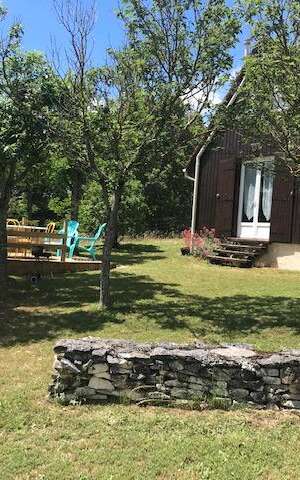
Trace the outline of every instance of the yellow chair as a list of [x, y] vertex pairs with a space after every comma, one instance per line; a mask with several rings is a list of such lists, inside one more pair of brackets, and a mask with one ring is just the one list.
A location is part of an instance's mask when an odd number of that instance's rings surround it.
[[54, 233], [56, 224], [54, 222], [50, 222], [47, 226], [46, 229], [46, 233], [50, 233], [50, 234]]
[[7, 219], [7, 220], [6, 224], [9, 225], [16, 226], [20, 226], [20, 222], [16, 219]]
[[[6, 222], [6, 226], [9, 226], [18, 227], [21, 225], [19, 221], [16, 219], [12, 219], [8, 218]], [[12, 248], [14, 249], [9, 249], [8, 252], [9, 254], [13, 254], [15, 255], [20, 253], [20, 250], [16, 248]], [[17, 243], [21, 240], [18, 238], [14, 238], [14, 242]]]

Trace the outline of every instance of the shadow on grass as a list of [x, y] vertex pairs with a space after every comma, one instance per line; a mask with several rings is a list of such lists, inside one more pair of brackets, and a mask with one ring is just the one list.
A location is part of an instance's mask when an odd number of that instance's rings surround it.
[[[228, 335], [234, 335], [254, 333], [260, 336], [267, 329], [286, 327], [292, 329], [294, 334], [300, 334], [300, 299], [273, 296], [253, 297], [239, 295], [210, 298], [197, 295], [184, 294], [179, 291], [177, 284], [164, 284], [153, 281], [149, 276], [137, 275], [115, 271], [112, 277], [111, 285], [114, 298], [114, 308], [109, 311], [97, 310], [98, 282], [98, 275], [85, 273], [70, 275], [50, 281], [41, 282], [39, 288], [34, 288], [22, 281], [19, 286], [0, 307], [0, 343], [5, 346], [47, 339], [55, 339], [63, 334], [88, 336], [95, 332], [99, 335], [106, 325], [123, 323], [129, 314], [136, 315], [140, 323], [146, 327], [151, 323], [154, 329], [160, 328], [172, 331], [177, 330], [185, 330], [193, 334], [195, 338], [205, 337], [212, 331], [221, 337]], [[17, 301], [20, 297], [22, 300], [19, 308]], [[128, 335], [133, 327], [128, 325]]]
[[[149, 244], [135, 243], [121, 243], [119, 247], [113, 250], [112, 255], [112, 262], [118, 265], [129, 265], [145, 263], [149, 261], [155, 261], [164, 259], [167, 257], [164, 255], [158, 255], [164, 252], [158, 246]], [[102, 247], [99, 247], [97, 253], [97, 258], [101, 260]]]

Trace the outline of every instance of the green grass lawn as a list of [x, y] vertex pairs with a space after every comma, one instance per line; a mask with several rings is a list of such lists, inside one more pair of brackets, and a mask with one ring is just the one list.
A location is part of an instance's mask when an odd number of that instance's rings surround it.
[[300, 417], [297, 413], [252, 410], [191, 412], [158, 407], [144, 409], [133, 406], [117, 405], [64, 407], [47, 401], [46, 396], [53, 361], [52, 348], [56, 339], [64, 337], [97, 336], [101, 337], [128, 338], [140, 341], [157, 341], [164, 340], [182, 342], [202, 339], [208, 342], [248, 342], [263, 350], [274, 350], [289, 347], [299, 347], [300, 331], [300, 274], [269, 269], [234, 269], [208, 265], [195, 259], [179, 255], [180, 241], [155, 241], [124, 244], [113, 260], [120, 266], [112, 274], [112, 289], [115, 301], [113, 310], [102, 312], [97, 309], [97, 293], [98, 274], [82, 273], [41, 281], [37, 288], [19, 278], [0, 304], [0, 369], [0, 479], [81, 480], [172, 480], [225, 480], [229, 479], [298, 480], [300, 476]]

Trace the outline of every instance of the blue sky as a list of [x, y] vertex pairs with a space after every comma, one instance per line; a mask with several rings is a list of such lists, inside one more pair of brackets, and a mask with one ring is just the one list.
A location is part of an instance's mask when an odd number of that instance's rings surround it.
[[[66, 41], [66, 35], [62, 27], [58, 24], [52, 4], [52, 0], [1, 0], [9, 11], [9, 21], [16, 19], [21, 21], [24, 27], [25, 33], [23, 45], [25, 49], [36, 50], [40, 50], [49, 54], [51, 49], [51, 36], [56, 38], [58, 46], [63, 47]], [[95, 45], [93, 55], [93, 59], [96, 64], [101, 64], [105, 61], [106, 55], [106, 49], [111, 46], [116, 47], [122, 45], [123, 34], [121, 22], [116, 18], [115, 12], [118, 6], [118, 0], [96, 0], [97, 8], [97, 21], [95, 33]], [[243, 39], [244, 35], [242, 35], [241, 43], [234, 51], [234, 68], [240, 67], [243, 54]]]
[[[11, 21], [15, 19], [20, 20], [24, 27], [25, 32], [23, 45], [25, 49], [40, 50], [49, 53], [51, 49], [51, 36], [56, 38], [58, 46], [63, 47], [66, 40], [66, 36], [62, 27], [58, 24], [52, 4], [52, 0], [4, 0], [0, 0], [7, 8], [9, 12], [9, 20]], [[95, 60], [99, 65], [105, 60], [106, 54], [106, 49], [111, 46], [116, 47], [122, 44], [123, 34], [121, 23], [116, 17], [114, 13], [118, 6], [118, 0], [97, 0], [97, 21], [95, 33], [95, 46], [93, 54]]]

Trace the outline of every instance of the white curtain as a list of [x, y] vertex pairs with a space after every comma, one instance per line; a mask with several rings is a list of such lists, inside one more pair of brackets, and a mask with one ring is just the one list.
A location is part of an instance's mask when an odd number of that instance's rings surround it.
[[243, 206], [243, 212], [249, 222], [253, 219], [254, 211], [254, 197], [255, 193], [256, 175], [256, 169], [248, 167], [245, 167], [244, 187]]
[[273, 175], [267, 171], [266, 171], [261, 174], [263, 174], [262, 191], [262, 210], [267, 222], [269, 222], [271, 217], [272, 198], [273, 184]]

